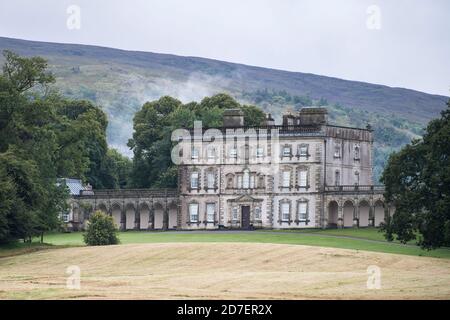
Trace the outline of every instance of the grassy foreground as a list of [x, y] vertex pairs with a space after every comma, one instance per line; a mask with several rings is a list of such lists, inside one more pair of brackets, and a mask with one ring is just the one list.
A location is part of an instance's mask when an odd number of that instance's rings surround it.
[[[403, 245], [399, 243], [390, 243], [384, 240], [383, 235], [375, 228], [366, 228], [362, 229], [306, 230], [294, 231], [290, 231], [224, 232], [142, 232], [134, 231], [120, 232], [119, 237], [122, 244], [154, 243], [197, 242], [232, 242], [259, 243], [292, 244], [316, 246], [349, 249], [420, 256], [443, 258], [450, 259], [450, 248], [445, 248], [429, 251], [423, 250], [419, 247], [414, 245]], [[44, 237], [44, 242], [56, 247], [67, 246], [84, 246], [82, 233], [76, 232], [74, 233], [59, 233], [49, 234]], [[0, 247], [0, 257], [13, 254], [10, 250], [18, 250], [21, 248], [4, 248]], [[23, 244], [17, 247], [29, 247]]]

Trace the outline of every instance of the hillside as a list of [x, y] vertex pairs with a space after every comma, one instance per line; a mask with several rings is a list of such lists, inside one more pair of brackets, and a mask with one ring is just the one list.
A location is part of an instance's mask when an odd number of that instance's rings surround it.
[[171, 95], [184, 101], [199, 100], [206, 96], [221, 92], [227, 92], [241, 101], [255, 103], [278, 118], [286, 107], [296, 108], [309, 103], [329, 106], [332, 121], [339, 124], [365, 125], [369, 120], [374, 127], [379, 138], [376, 159], [376, 171], [378, 177], [388, 153], [407, 142], [421, 133], [420, 128], [429, 120], [438, 115], [440, 110], [444, 109], [448, 97], [428, 94], [412, 90], [365, 83], [297, 72], [290, 72], [244, 65], [202, 58], [122, 50], [93, 46], [39, 42], [5, 38], [0, 37], [0, 50], [8, 49], [27, 56], [39, 55], [47, 58], [57, 79], [56, 87], [66, 96], [89, 99], [102, 106], [109, 116], [110, 124], [108, 131], [109, 142], [124, 153], [128, 152], [126, 142], [131, 135], [133, 115], [145, 101], [156, 99], [163, 95]]

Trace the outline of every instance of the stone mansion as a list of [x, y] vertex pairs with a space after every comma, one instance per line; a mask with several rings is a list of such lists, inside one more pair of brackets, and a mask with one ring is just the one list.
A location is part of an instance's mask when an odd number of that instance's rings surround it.
[[195, 230], [200, 229], [309, 228], [378, 226], [387, 214], [392, 214], [393, 210], [383, 199], [384, 187], [372, 184], [373, 134], [369, 126], [365, 128], [342, 127], [328, 124], [326, 108], [302, 108], [297, 114], [290, 113], [283, 115], [282, 124], [276, 124], [269, 114], [263, 126], [253, 127], [245, 126], [243, 113], [239, 110], [225, 110], [222, 128], [203, 128], [194, 124], [194, 128], [176, 130], [172, 135], [172, 140], [178, 142], [172, 153], [172, 159], [178, 166], [178, 189], [150, 189], [94, 190], [82, 187], [79, 182], [71, 178], [68, 185], [72, 193], [70, 213], [64, 216], [70, 229], [81, 229], [93, 210], [101, 210], [111, 215], [120, 229], [151, 230], [158, 229]]

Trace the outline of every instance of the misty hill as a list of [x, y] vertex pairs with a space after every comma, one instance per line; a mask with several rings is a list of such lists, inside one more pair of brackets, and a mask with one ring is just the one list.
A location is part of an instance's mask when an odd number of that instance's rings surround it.
[[178, 98], [184, 102], [195, 100], [221, 92], [227, 92], [242, 102], [253, 103], [270, 112], [279, 120], [283, 110], [289, 107], [295, 109], [308, 104], [323, 105], [328, 106], [331, 120], [337, 124], [365, 126], [368, 121], [374, 126], [377, 143], [375, 164], [378, 175], [388, 154], [421, 134], [421, 129], [427, 121], [438, 116], [449, 97], [428, 94], [408, 89], [390, 87], [311, 74], [270, 69], [195, 57], [187, 57], [165, 54], [121, 50], [95, 46], [30, 41], [0, 37], [0, 50], [8, 49], [25, 56], [42, 56], [49, 60], [50, 67], [56, 77], [56, 86], [62, 94], [70, 97], [89, 99], [102, 106], [107, 113], [110, 121], [108, 132], [109, 142], [123, 152], [127, 152], [126, 143], [132, 132], [132, 117], [145, 101], [157, 99], [163, 95], [170, 95]]

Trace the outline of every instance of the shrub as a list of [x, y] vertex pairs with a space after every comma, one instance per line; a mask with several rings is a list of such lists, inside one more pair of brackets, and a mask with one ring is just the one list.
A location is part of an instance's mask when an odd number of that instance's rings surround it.
[[86, 231], [83, 236], [86, 244], [90, 246], [103, 245], [107, 245], [118, 244], [119, 240], [117, 234], [117, 229], [115, 225], [112, 217], [100, 211], [96, 211], [90, 218], [87, 226]]

